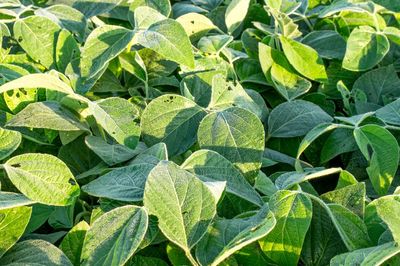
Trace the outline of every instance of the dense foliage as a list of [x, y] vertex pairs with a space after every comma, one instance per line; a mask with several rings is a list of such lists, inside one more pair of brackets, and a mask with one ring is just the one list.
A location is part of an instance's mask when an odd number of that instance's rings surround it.
[[400, 265], [400, 179], [398, 175], [400, 125], [400, 2], [396, 0], [194, 0], [187, 1], [145, 0], [1, 0], [0, 8], [0, 265], [329, 265]]

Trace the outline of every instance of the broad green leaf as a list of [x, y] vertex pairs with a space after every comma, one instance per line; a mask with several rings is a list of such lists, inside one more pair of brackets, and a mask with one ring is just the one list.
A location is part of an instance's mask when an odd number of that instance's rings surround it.
[[89, 183], [83, 186], [81, 189], [90, 195], [98, 197], [102, 197], [110, 199], [128, 202], [135, 202], [143, 200], [143, 194], [147, 178], [151, 170], [156, 166], [157, 162], [137, 163], [110, 171], [106, 174], [101, 176]]
[[311, 224], [306, 236], [303, 246], [301, 256], [301, 261], [306, 265], [324, 266], [329, 265], [329, 261], [336, 255], [348, 251], [336, 229], [328, 213], [324, 207], [317, 203], [313, 202], [313, 214]]
[[[155, 23], [166, 19], [167, 17], [160, 13], [156, 10], [152, 8], [145, 6], [140, 6], [136, 8], [135, 9], [134, 14], [129, 16], [129, 20], [131, 24], [135, 29], [136, 30], [145, 30]], [[135, 4], [134, 2], [133, 5]]]
[[314, 31], [305, 36], [302, 40], [302, 44], [303, 43], [315, 49], [322, 58], [331, 59], [335, 59], [342, 60], [344, 56], [346, 49], [346, 42], [344, 38], [340, 34], [335, 31], [331, 30], [322, 30], [320, 31]]
[[280, 265], [297, 265], [300, 255], [306, 234], [310, 225], [312, 216], [312, 204], [310, 199], [306, 196], [300, 193], [293, 191], [281, 190], [274, 194], [269, 201], [269, 206], [276, 219], [276, 224], [273, 230], [265, 237], [258, 241], [265, 255]]
[[400, 93], [397, 88], [400, 86], [400, 80], [393, 65], [383, 67], [369, 71], [358, 78], [355, 82], [353, 86], [352, 91], [359, 90], [366, 94], [368, 103], [372, 103], [383, 106], [387, 98], [400, 97]]
[[277, 90], [285, 99], [290, 100], [295, 98], [307, 92], [311, 87], [311, 82], [297, 75], [295, 71], [286, 58], [284, 53], [270, 47], [262, 43], [259, 43], [259, 60], [264, 74], [267, 79], [271, 79], [272, 83]]
[[273, 214], [269, 210], [268, 206], [266, 205], [257, 213], [250, 217], [229, 219], [219, 218], [210, 226], [206, 235], [200, 241], [196, 248], [196, 257], [201, 265], [218, 265], [230, 256], [235, 252], [265, 236], [274, 228], [276, 221]]
[[354, 71], [364, 71], [372, 68], [380, 62], [389, 50], [390, 45], [388, 40], [386, 36], [382, 34], [377, 32], [372, 28], [368, 26], [363, 26], [353, 30], [347, 41], [347, 46], [345, 56], [343, 60], [343, 68]]
[[244, 109], [236, 107], [232, 107], [219, 112], [208, 114], [202, 121], [199, 127], [198, 134], [198, 140], [199, 146], [203, 149], [209, 149], [217, 152], [233, 163], [243, 174], [246, 178], [252, 182], [257, 174], [261, 166], [261, 160], [264, 147], [265, 139], [263, 126], [260, 120], [252, 113]]
[[62, 131], [89, 131], [88, 127], [77, 119], [74, 114], [67, 109], [61, 106], [58, 102], [50, 101], [40, 102], [30, 104], [20, 112], [7, 122], [6, 126], [11, 127], [41, 128]]
[[400, 99], [398, 99], [394, 101], [377, 110], [376, 112], [376, 116], [380, 119], [386, 123], [391, 124], [398, 126], [400, 126]]
[[341, 154], [353, 151], [357, 151], [358, 147], [354, 138], [353, 134], [353, 130], [349, 128], [339, 128], [333, 131], [327, 138], [322, 148], [320, 161], [323, 163], [327, 162], [332, 159]]
[[229, 43], [233, 41], [233, 37], [228, 35], [213, 35], [211, 36], [207, 36], [200, 39], [197, 45], [198, 48], [204, 53], [214, 54], [218, 55], [222, 52], [224, 48], [226, 48]]
[[9, 250], [1, 259], [1, 264], [5, 266], [12, 265], [32, 265], [55, 266], [73, 266], [69, 260], [62, 251], [53, 245], [46, 241], [42, 240], [26, 240], [18, 243]]
[[148, 75], [145, 64], [139, 54], [140, 53], [134, 52], [124, 52], [119, 55], [119, 61], [123, 69], [134, 75], [138, 78], [145, 83], [149, 82], [148, 81]]
[[121, 1], [122, 0], [74, 0], [76, 1], [70, 0], [66, 0], [72, 4], [72, 7], [80, 11], [81, 12], [88, 18], [102, 14], [103, 14], [111, 10], [117, 6]]
[[46, 67], [48, 69], [53, 68], [55, 64], [54, 56], [55, 46], [58, 34], [61, 29], [60, 27], [49, 19], [44, 17], [38, 16], [31, 16], [26, 18], [19, 20], [14, 24], [14, 35], [19, 44], [26, 52], [32, 59]]
[[60, 244], [60, 248], [64, 253], [70, 260], [74, 266], [79, 266], [80, 264], [81, 251], [82, 251], [83, 244], [86, 233], [90, 228], [90, 226], [84, 221], [82, 221], [78, 223], [69, 231]]
[[229, 33], [233, 33], [242, 23], [246, 16], [249, 8], [250, 2], [250, 0], [234, 0], [229, 3], [229, 4], [226, 10], [225, 15], [225, 22]]
[[354, 136], [361, 151], [369, 163], [369, 167], [366, 169], [375, 191], [380, 195], [386, 194], [392, 182], [398, 166], [399, 160], [399, 147], [397, 141], [389, 131], [377, 125], [367, 125], [354, 129]]
[[330, 265], [333, 266], [346, 266], [359, 265], [363, 266], [382, 265], [386, 265], [385, 262], [394, 257], [400, 253], [400, 248], [394, 242], [389, 242], [379, 246], [356, 250], [352, 252], [344, 253], [336, 256], [331, 260]]
[[70, 33], [66, 30], [61, 30], [58, 36], [58, 37], [55, 49], [55, 59], [56, 65], [58, 70], [64, 73], [69, 63], [73, 60], [80, 57], [80, 52], [78, 44], [71, 33]]
[[19, 207], [15, 207], [10, 209], [0, 210], [0, 232], [1, 236], [0, 243], [0, 259], [4, 254], [4, 253], [14, 245], [24, 233], [26, 227], [29, 221], [31, 216], [32, 208], [30, 207], [21, 206]]
[[293, 67], [301, 74], [309, 79], [321, 82], [326, 81], [327, 77], [324, 64], [322, 60], [314, 49], [309, 46], [300, 43], [282, 36], [278, 39], [281, 41], [282, 47], [285, 54], [288, 60]]
[[327, 204], [329, 209], [331, 218], [344, 243], [348, 250], [354, 250], [371, 246], [371, 242], [368, 235], [367, 228], [362, 219], [358, 216], [346, 208], [341, 205], [337, 204]]
[[382, 6], [388, 9], [389, 10], [396, 12], [400, 12], [400, 4], [395, 0], [373, 0], [373, 2]]
[[138, 118], [138, 114], [133, 104], [122, 98], [114, 97], [110, 97], [96, 102], [89, 102], [89, 110], [96, 120], [97, 123], [113, 138], [119, 143], [133, 149], [137, 146], [140, 134], [140, 128], [136, 121]]
[[192, 41], [195, 41], [206, 35], [208, 32], [217, 28], [211, 20], [205, 16], [201, 14], [191, 12], [183, 15], [177, 18], [176, 21], [180, 23], [185, 30], [186, 33]]
[[153, 145], [160, 142], [164, 142], [167, 146], [168, 152], [171, 156], [180, 154], [186, 151], [195, 143], [198, 126], [201, 120], [206, 114], [205, 110], [190, 100], [178, 95], [167, 94], [159, 97], [152, 101], [146, 108], [141, 119], [141, 124], [143, 139], [147, 145]]
[[106, 68], [108, 63], [125, 49], [132, 39], [134, 35], [134, 32], [122, 27], [109, 25], [105, 25], [95, 29], [88, 37], [83, 48], [82, 48], [80, 64], [80, 74], [83, 79], [89, 79], [95, 76]]
[[325, 193], [320, 196], [322, 200], [328, 203], [334, 203], [339, 204], [354, 212], [356, 214], [361, 217], [364, 217], [365, 204], [366, 198], [366, 191], [364, 183], [356, 183], [358, 184], [351, 185], [331, 191]]
[[302, 136], [321, 123], [331, 122], [333, 119], [317, 105], [303, 100], [295, 100], [297, 101], [287, 102], [279, 105], [271, 111], [268, 121], [268, 132], [271, 137], [287, 138], [290, 137]]
[[226, 77], [222, 75], [218, 74], [214, 76], [212, 83], [212, 90], [211, 99], [207, 109], [216, 110], [222, 110], [232, 106], [242, 107], [240, 108], [246, 109], [252, 112], [256, 115], [261, 118], [262, 112], [261, 108], [256, 104], [239, 83], [235, 84], [231, 82], [226, 81]]
[[[380, 219], [376, 222], [381, 224], [382, 220], [389, 229], [392, 234], [394, 240], [398, 243], [400, 243], [400, 227], [398, 221], [399, 217], [400, 203], [400, 198], [396, 195], [392, 195], [388, 196], [382, 197], [371, 202], [367, 207], [367, 214], [370, 213], [370, 215], [366, 215], [366, 220], [369, 224], [366, 225], [372, 225], [370, 220], [371, 214], [376, 214]], [[372, 232], [374, 230], [370, 227]]]
[[11, 182], [29, 199], [37, 202], [49, 205], [62, 206], [69, 205], [75, 202], [75, 198], [79, 196], [80, 190], [76, 182], [74, 177], [66, 165], [59, 159], [55, 156], [44, 154], [26, 153], [12, 158], [6, 162], [3, 166]]
[[99, 137], [93, 136], [85, 136], [85, 142], [88, 147], [106, 163], [110, 166], [127, 161], [137, 155], [137, 152], [123, 145], [119, 144], [109, 144], [103, 139]]
[[62, 4], [58, 4], [56, 5], [52, 5], [44, 9], [37, 9], [34, 14], [47, 17], [57, 24], [61, 27], [64, 28], [74, 34], [78, 37], [79, 41], [83, 41], [87, 24], [86, 18], [84, 16], [80, 11], [69, 6]]
[[389, 40], [398, 45], [400, 45], [400, 29], [393, 27], [385, 27], [383, 31], [385, 35]]
[[35, 203], [35, 202], [28, 199], [28, 198], [21, 194], [11, 192], [1, 191], [0, 194], [0, 210], [8, 209], [32, 204]]
[[223, 181], [227, 182], [226, 186], [227, 192], [234, 194], [259, 206], [264, 204], [260, 196], [248, 182], [240, 172], [231, 162], [216, 152], [208, 150], [199, 150], [192, 154], [181, 166], [184, 169], [195, 174], [204, 182]]
[[10, 130], [4, 129], [0, 127], [0, 140], [1, 138], [0, 147], [0, 160], [2, 160], [11, 155], [19, 146], [22, 140], [22, 136], [19, 132]]
[[130, 10], [135, 11], [136, 9], [137, 8], [143, 6], [149, 7], [157, 11], [167, 17], [170, 15], [171, 11], [171, 6], [170, 1], [166, 0], [135, 0], [133, 1], [129, 1], [131, 2], [130, 6]]
[[151, 25], [148, 29], [137, 32], [134, 39], [140, 44], [158, 53], [166, 59], [179, 63], [192, 68], [194, 67], [194, 57], [190, 41], [183, 27], [177, 22], [171, 19], [166, 19]]
[[194, 175], [180, 168], [174, 163], [165, 161], [161, 161], [150, 173], [146, 183], [144, 195], [144, 206], [149, 210], [149, 214], [157, 216], [160, 228], [163, 233], [168, 239], [182, 248], [191, 260], [190, 250], [203, 236], [216, 213], [216, 203], [214, 197], [209, 189]]
[[147, 211], [142, 207], [128, 205], [122, 207], [116, 208], [104, 214], [94, 221], [90, 228], [86, 233], [81, 254], [82, 265], [124, 265], [128, 260], [132, 256], [139, 246], [146, 232], [148, 225], [148, 218]]
[[0, 86], [0, 94], [13, 90], [21, 88], [44, 88], [68, 94], [74, 94], [74, 92], [69, 85], [63, 82], [59, 79], [51, 75], [47, 74], [43, 74], [33, 74], [27, 75], [11, 81], [5, 84]]

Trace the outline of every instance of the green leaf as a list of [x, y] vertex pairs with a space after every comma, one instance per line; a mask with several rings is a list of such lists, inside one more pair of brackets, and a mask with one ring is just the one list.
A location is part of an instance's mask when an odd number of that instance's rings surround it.
[[208, 114], [202, 121], [199, 127], [198, 134], [198, 140], [199, 146], [203, 149], [209, 149], [217, 152], [233, 163], [243, 174], [246, 178], [252, 182], [257, 174], [261, 166], [261, 160], [265, 141], [264, 130], [261, 121], [252, 113], [244, 109], [236, 107], [232, 107], [219, 112]]
[[79, 41], [83, 41], [87, 24], [86, 18], [84, 16], [80, 11], [69, 6], [62, 4], [52, 5], [44, 9], [37, 9], [34, 14], [47, 17], [57, 24], [61, 27], [64, 28], [74, 34], [78, 37]]
[[1, 138], [0, 147], [0, 160], [2, 160], [11, 155], [19, 146], [22, 140], [22, 136], [19, 132], [10, 130], [4, 129], [0, 127], [0, 140]]
[[386, 36], [382, 34], [377, 32], [372, 28], [368, 26], [361, 26], [361, 27], [354, 29], [351, 33], [347, 42], [347, 46], [345, 56], [343, 60], [343, 68], [354, 71], [364, 71], [372, 68], [380, 62], [389, 50], [390, 45], [388, 40]]
[[305, 45], [293, 40], [287, 38], [281, 35], [279, 39], [281, 41], [282, 47], [285, 54], [287, 58], [290, 63], [299, 73], [312, 80], [321, 82], [326, 81], [327, 77], [325, 70], [324, 64], [322, 60], [314, 49], [309, 46]]
[[44, 102], [39, 102], [30, 104], [20, 112], [7, 122], [6, 126], [11, 127], [41, 128], [62, 131], [89, 131], [88, 127], [77, 119], [72, 112], [67, 109], [63, 107], [57, 102], [49, 101]]
[[208, 150], [199, 150], [192, 154], [181, 166], [184, 169], [198, 176], [203, 182], [226, 181], [227, 192], [234, 194], [261, 207], [264, 203], [260, 196], [248, 182], [240, 172], [231, 162], [216, 152]]
[[342, 60], [345, 54], [346, 48], [346, 42], [344, 38], [340, 34], [335, 31], [331, 30], [322, 30], [320, 31], [314, 31], [305, 36], [302, 40], [302, 44], [303, 43], [315, 49], [322, 58], [331, 59], [335, 59]]
[[328, 203], [334, 203], [339, 204], [354, 212], [356, 214], [361, 217], [364, 217], [365, 204], [366, 198], [366, 189], [364, 183], [358, 183], [353, 185], [349, 185], [345, 187], [331, 191], [325, 193], [320, 196], [321, 199]]
[[388, 9], [389, 10], [396, 12], [400, 12], [400, 4], [395, 0], [374, 0], [372, 1]]
[[95, 220], [87, 232], [85, 238], [83, 245], [81, 257], [83, 261], [82, 265], [124, 265], [133, 254], [139, 246], [145, 235], [148, 225], [148, 218], [146, 210], [142, 207], [132, 206], [128, 205], [114, 209], [104, 214]]
[[104, 70], [109, 62], [124, 50], [131, 41], [134, 35], [134, 32], [123, 27], [108, 25], [104, 25], [93, 30], [86, 40], [86, 41], [81, 53], [80, 70], [81, 77], [86, 80], [95, 77], [100, 72]]
[[369, 167], [366, 169], [375, 191], [380, 195], [386, 194], [392, 182], [398, 166], [399, 160], [399, 147], [397, 141], [389, 131], [377, 125], [365, 125], [354, 130], [354, 136], [361, 151], [369, 163]]
[[85, 141], [86, 145], [108, 165], [111, 166], [120, 163], [125, 162], [137, 155], [137, 152], [123, 145], [119, 144], [109, 144], [103, 139], [99, 137], [93, 136], [86, 136]]
[[53, 68], [55, 63], [54, 56], [55, 46], [58, 34], [61, 29], [60, 27], [49, 19], [44, 17], [38, 16], [32, 16], [19, 20], [17, 20], [13, 27], [15, 39], [19, 42], [18, 43], [26, 52], [32, 59], [46, 67], [48, 69]]
[[203, 108], [197, 105], [193, 102], [181, 96], [177, 95], [168, 94], [159, 97], [152, 101], [146, 108], [141, 119], [141, 124], [143, 139], [146, 144], [150, 146], [163, 141], [167, 146], [168, 152], [171, 156], [180, 154], [184, 152], [188, 149], [195, 143], [198, 126], [201, 120], [206, 114]]
[[268, 121], [268, 132], [271, 137], [287, 138], [292, 137], [302, 136], [318, 125], [324, 123], [331, 122], [333, 119], [324, 111], [318, 106], [310, 102], [302, 100], [297, 100], [289, 102], [285, 102], [274, 108], [270, 114]]
[[269, 202], [270, 208], [276, 219], [276, 225], [272, 231], [265, 237], [258, 241], [265, 255], [280, 265], [297, 265], [301, 252], [305, 237], [310, 225], [312, 216], [312, 204], [310, 199], [306, 196], [295, 191], [280, 190], [272, 196]]
[[396, 126], [400, 126], [400, 99], [398, 99], [394, 101], [377, 110], [375, 114], [380, 119], [386, 123], [396, 125]]
[[211, 20], [207, 17], [201, 14], [191, 12], [183, 15], [177, 18], [176, 21], [180, 23], [185, 30], [186, 33], [189, 37], [191, 41], [195, 41], [206, 35], [208, 32], [217, 28]]
[[[400, 243], [400, 227], [398, 221], [399, 217], [400, 203], [400, 198], [396, 195], [391, 195], [382, 197], [375, 200], [368, 204], [367, 208], [366, 217], [367, 225], [371, 224], [370, 218], [372, 214], [376, 214], [379, 218], [379, 220], [376, 220], [376, 223], [382, 224], [382, 221], [389, 229], [392, 235], [394, 240], [398, 243]], [[373, 228], [369, 226], [372, 232]]]
[[58, 70], [64, 73], [66, 69], [68, 64], [73, 60], [80, 57], [80, 52], [78, 44], [71, 33], [70, 33], [66, 30], [61, 30], [58, 36], [58, 37], [55, 49], [55, 57], [56, 65]]
[[63, 206], [73, 204], [77, 196], [79, 196], [80, 190], [72, 174], [66, 165], [61, 160], [54, 156], [45, 154], [26, 153], [12, 158], [6, 162], [3, 166], [9, 178], [16, 187], [27, 197], [31, 200], [48, 205]]
[[284, 53], [270, 47], [262, 43], [259, 43], [259, 58], [262, 69], [264, 74], [267, 79], [271, 79], [272, 83], [279, 93], [287, 100], [291, 100], [307, 92], [311, 87], [311, 82], [303, 78], [296, 74], [296, 72], [285, 57]]
[[150, 26], [147, 30], [143, 30], [136, 33], [135, 38], [136, 41], [143, 46], [153, 50], [165, 58], [192, 68], [194, 67], [194, 57], [190, 41], [183, 27], [177, 22], [171, 19], [165, 19]]
[[32, 74], [21, 77], [12, 81], [8, 82], [0, 87], [0, 94], [13, 90], [21, 88], [44, 88], [68, 94], [74, 94], [74, 93], [70, 86], [69, 86], [57, 78], [51, 75], [47, 74], [43, 74]]
[[167, 17], [170, 15], [171, 11], [171, 5], [169, 1], [167, 0], [133, 0], [135, 1], [131, 1], [130, 8], [130, 10], [134, 11], [139, 7], [143, 6], [151, 8], [157, 11]]
[[1, 236], [0, 243], [0, 258], [16, 243], [23, 234], [31, 216], [32, 208], [30, 207], [21, 206], [19, 207], [15, 207], [10, 209], [6, 209], [0, 210], [0, 232]]
[[18, 243], [7, 252], [1, 259], [1, 264], [5, 266], [12, 265], [32, 265], [55, 266], [73, 266], [69, 260], [62, 251], [53, 245], [46, 241], [42, 240], [27, 240]]
[[70, 260], [74, 266], [78, 266], [80, 265], [80, 261], [81, 253], [85, 236], [90, 227], [85, 221], [81, 221], [72, 228], [63, 239], [61, 243], [60, 244], [60, 248], [64, 253]]
[[81, 12], [88, 18], [102, 14], [103, 14], [111, 10], [117, 6], [121, 1], [122, 0], [75, 0], [77, 1], [72, 1], [72, 7], [80, 11]]
[[137, 146], [140, 134], [140, 126], [134, 121], [138, 118], [138, 114], [133, 104], [122, 98], [114, 97], [110, 97], [96, 102], [89, 102], [89, 110], [96, 120], [97, 123], [113, 138], [119, 143], [133, 149]]
[[28, 205], [35, 203], [35, 202], [30, 200], [26, 197], [24, 195], [11, 192], [1, 191], [0, 192], [0, 210], [1, 210], [18, 207]]
[[146, 183], [144, 195], [144, 206], [149, 210], [149, 214], [157, 216], [160, 228], [163, 233], [168, 239], [182, 248], [191, 260], [190, 249], [196, 245], [203, 236], [216, 213], [216, 203], [214, 197], [209, 189], [194, 175], [180, 168], [174, 163], [165, 161], [161, 161], [150, 173]]
[[[165, 20], [167, 17], [160, 13], [156, 10], [152, 8], [145, 6], [140, 6], [135, 8], [134, 15], [129, 15], [129, 20], [131, 24], [135, 29], [136, 30], [144, 30], [148, 28], [153, 24], [160, 21]], [[132, 6], [131, 4], [130, 12], [132, 10], [131, 7], [135, 5], [135, 1]]]
[[220, 74], [218, 74], [213, 77], [212, 84], [212, 90], [211, 99], [209, 104], [207, 108], [211, 110], [222, 110], [234, 106], [240, 107], [248, 110], [252, 112], [256, 115], [261, 118], [262, 114], [262, 110], [253, 100], [247, 93], [239, 83], [235, 84], [231, 82], [226, 81], [226, 77]]
[[250, 0], [234, 0], [229, 3], [229, 4], [226, 10], [225, 15], [225, 23], [228, 29], [228, 33], [233, 33], [243, 22], [247, 14], [249, 8], [250, 2]]
[[201, 265], [218, 265], [234, 253], [244, 247], [267, 235], [274, 228], [276, 221], [273, 215], [269, 210], [268, 206], [266, 205], [259, 210], [261, 211], [250, 217], [229, 219], [217, 218], [209, 228], [207, 233], [198, 244], [196, 248], [196, 257]]
[[374, 247], [364, 248], [366, 249], [360, 249], [355, 251], [342, 254], [335, 256], [331, 261], [330, 266], [345, 266], [360, 265], [364, 266], [381, 265], [385, 265], [386, 261], [400, 253], [400, 249], [394, 242], [390, 242], [385, 244]]

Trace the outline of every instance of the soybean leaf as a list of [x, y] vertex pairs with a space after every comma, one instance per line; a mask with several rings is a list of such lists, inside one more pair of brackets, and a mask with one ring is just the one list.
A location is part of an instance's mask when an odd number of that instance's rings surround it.
[[148, 48], [153, 50], [167, 59], [190, 67], [194, 67], [194, 59], [190, 41], [183, 27], [177, 22], [171, 19], [166, 19], [155, 23], [146, 30], [139, 31], [135, 36], [135, 40], [140, 44]]
[[0, 137], [1, 141], [0, 146], [0, 160], [2, 160], [10, 155], [17, 149], [21, 142], [22, 138], [21, 134], [19, 132], [0, 128]]
[[140, 126], [134, 121], [138, 118], [138, 114], [133, 104], [123, 98], [113, 97], [112, 97], [95, 102], [89, 102], [89, 109], [99, 125], [113, 138], [119, 143], [133, 149], [137, 146], [140, 134]]
[[181, 166], [184, 169], [195, 174], [196, 175], [205, 182], [210, 181], [226, 181], [227, 191], [253, 203], [261, 207], [264, 204], [261, 198], [255, 190], [251, 186], [240, 172], [234, 166], [231, 162], [216, 152], [208, 150], [199, 150], [192, 154]]
[[18, 243], [9, 250], [1, 259], [2, 265], [29, 264], [34, 264], [46, 266], [73, 266], [69, 260], [62, 251], [53, 245], [46, 241], [42, 240], [26, 240]]
[[52, 155], [42, 154], [26, 153], [9, 159], [3, 166], [9, 178], [16, 187], [27, 197], [31, 200], [41, 203], [50, 205], [61, 206], [72, 204], [77, 196], [79, 196], [80, 190], [72, 174], [63, 161]]
[[265, 255], [271, 259], [276, 263], [284, 265], [295, 265], [298, 263], [305, 237], [310, 225], [312, 216], [312, 204], [310, 199], [306, 196], [295, 191], [280, 190], [271, 197], [269, 204], [270, 208], [276, 219], [276, 224], [273, 230], [265, 237], [259, 241], [261, 248]]
[[31, 16], [26, 18], [19, 20], [14, 24], [14, 35], [17, 40], [19, 44], [27, 53], [32, 59], [49, 69], [53, 67], [55, 62], [54, 57], [54, 53], [57, 36], [60, 30], [60, 27], [49, 19], [44, 17], [38, 16]]
[[28, 198], [21, 194], [11, 192], [1, 191], [0, 194], [0, 210], [2, 210], [12, 208], [29, 205], [35, 203], [35, 202], [28, 199]]
[[[164, 142], [167, 146], [168, 152], [171, 156], [183, 153], [191, 146], [195, 143], [198, 126], [201, 120], [206, 114], [204, 110], [193, 102], [181, 96], [175, 95], [164, 95], [152, 101], [146, 108], [141, 119], [141, 125], [144, 142], [148, 145], [153, 145], [160, 142]], [[162, 112], [159, 110], [165, 110]]]
[[149, 210], [149, 214], [157, 216], [159, 223], [159, 227], [165, 236], [184, 250], [189, 259], [194, 260], [189, 250], [202, 238], [216, 213], [216, 203], [214, 197], [209, 189], [194, 175], [180, 168], [174, 163], [165, 161], [161, 161], [150, 173], [146, 183], [144, 195], [144, 206]]
[[60, 248], [64, 253], [70, 260], [74, 266], [80, 265], [80, 261], [81, 253], [85, 236], [90, 227], [85, 221], [81, 221], [72, 228], [63, 239], [61, 243], [60, 244]]
[[199, 144], [202, 149], [209, 149], [217, 152], [233, 163], [243, 173], [246, 178], [252, 182], [257, 174], [261, 166], [261, 159], [264, 147], [264, 131], [260, 120], [252, 113], [244, 109], [236, 107], [232, 107], [221, 111], [207, 115], [202, 121], [199, 127], [198, 134], [198, 140]]
[[397, 142], [393, 135], [387, 130], [377, 125], [366, 125], [354, 130], [354, 136], [359, 147], [362, 153], [369, 163], [369, 167], [366, 169], [374, 190], [380, 195], [386, 194], [392, 182], [394, 176], [396, 172], [399, 161], [399, 147]]
[[81, 254], [82, 265], [91, 265], [94, 263], [102, 265], [124, 265], [133, 254], [139, 246], [146, 232], [148, 225], [148, 220], [147, 211], [142, 207], [128, 205], [122, 207], [116, 208], [104, 214], [94, 221], [90, 228], [86, 233]]
[[250, 3], [250, 0], [234, 0], [232, 1], [231, 1], [226, 10], [225, 15], [225, 22], [229, 33], [233, 32], [240, 26], [247, 14]]
[[389, 42], [386, 36], [382, 34], [377, 32], [372, 28], [368, 26], [362, 26], [353, 30], [347, 41], [347, 46], [345, 56], [343, 60], [343, 68], [354, 71], [364, 71], [372, 68], [381, 61], [386, 54], [389, 50]]
[[6, 252], [9, 249], [16, 243], [23, 234], [31, 216], [32, 208], [30, 207], [21, 206], [19, 207], [15, 207], [13, 208], [0, 210], [0, 233], [2, 237], [0, 240], [0, 257], [2, 257]]
[[327, 79], [325, 68], [322, 60], [314, 49], [309, 46], [300, 43], [282, 36], [280, 36], [280, 40], [282, 45], [283, 50], [287, 58], [290, 63], [299, 73], [312, 80], [323, 82]]
[[333, 119], [318, 106], [310, 102], [302, 100], [297, 100], [295, 101], [282, 103], [271, 111], [268, 121], [268, 131], [270, 136], [284, 138], [300, 136], [304, 135], [316, 126], [322, 123], [331, 122]]
[[233, 253], [267, 235], [274, 227], [276, 223], [274, 216], [269, 210], [268, 206], [264, 205], [254, 216], [243, 218], [226, 219], [220, 218], [214, 221], [208, 230], [207, 234], [201, 239], [196, 248], [196, 257], [201, 264], [202, 265], [217, 265], [219, 264], [233, 254]]

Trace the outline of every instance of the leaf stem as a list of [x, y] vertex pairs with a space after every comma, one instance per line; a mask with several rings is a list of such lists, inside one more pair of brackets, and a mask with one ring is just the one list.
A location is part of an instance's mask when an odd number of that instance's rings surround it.
[[191, 250], [186, 250], [185, 252], [186, 256], [189, 260], [193, 266], [199, 266], [199, 265], [195, 259], [193, 257], [190, 251]]

